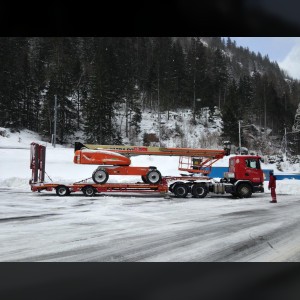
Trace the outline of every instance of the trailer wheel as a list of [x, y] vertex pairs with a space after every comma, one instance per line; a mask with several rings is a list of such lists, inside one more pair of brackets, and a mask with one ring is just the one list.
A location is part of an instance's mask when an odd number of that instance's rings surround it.
[[237, 193], [238, 197], [243, 198], [247, 198], [251, 197], [252, 193], [252, 189], [250, 185], [246, 183], [242, 183], [238, 186], [237, 191]]
[[173, 187], [173, 192], [177, 198], [185, 198], [187, 196], [189, 189], [188, 185], [184, 183], [176, 183]]
[[56, 194], [59, 196], [65, 196], [70, 195], [70, 191], [68, 187], [63, 185], [60, 185], [56, 187]]
[[85, 186], [82, 190], [82, 191], [85, 196], [92, 197], [95, 195], [96, 191], [96, 189], [94, 187], [90, 186]]
[[192, 186], [191, 192], [193, 196], [193, 197], [198, 198], [205, 198], [208, 192], [207, 187], [202, 184], [197, 184], [197, 183]]
[[109, 177], [109, 175], [105, 169], [97, 169], [93, 172], [92, 177], [93, 181], [98, 184], [102, 184], [106, 183]]
[[150, 170], [146, 175], [146, 177], [147, 183], [154, 184], [156, 184], [160, 182], [162, 177], [161, 178], [161, 173], [157, 170]]

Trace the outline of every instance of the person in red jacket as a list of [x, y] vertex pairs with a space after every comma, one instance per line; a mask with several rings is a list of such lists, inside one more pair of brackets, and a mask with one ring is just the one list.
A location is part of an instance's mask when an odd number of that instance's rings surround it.
[[273, 171], [270, 171], [269, 173], [270, 177], [269, 182], [268, 189], [271, 190], [272, 201], [269, 202], [271, 203], [277, 203], [276, 194], [276, 175], [275, 177]]

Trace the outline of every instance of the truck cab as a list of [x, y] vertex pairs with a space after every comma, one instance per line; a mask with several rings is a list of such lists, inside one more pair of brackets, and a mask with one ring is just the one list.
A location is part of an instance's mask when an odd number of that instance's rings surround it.
[[[264, 192], [263, 184], [264, 180], [264, 175], [262, 170], [260, 161], [261, 157], [252, 155], [240, 155], [229, 158], [229, 172], [227, 173], [227, 177], [233, 185], [233, 192], [241, 190], [241, 184], [244, 188], [246, 186], [251, 187], [251, 192]], [[246, 190], [246, 188], [243, 189]]]
[[230, 172], [234, 173], [235, 177], [234, 175], [235, 180], [249, 180], [253, 183], [258, 183], [260, 184], [264, 182], [263, 172], [261, 168], [260, 160], [260, 156], [245, 155], [241, 156], [235, 156], [229, 159], [229, 172]]

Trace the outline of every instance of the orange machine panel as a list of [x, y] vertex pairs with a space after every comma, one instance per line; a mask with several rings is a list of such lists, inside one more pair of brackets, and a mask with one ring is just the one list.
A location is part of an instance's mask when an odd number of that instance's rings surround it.
[[103, 150], [99, 150], [81, 149], [83, 150], [79, 150], [75, 151], [74, 159], [74, 163], [79, 164], [83, 164], [104, 165], [124, 166], [128, 166], [131, 164], [131, 160], [127, 157], [118, 153], [110, 151]]

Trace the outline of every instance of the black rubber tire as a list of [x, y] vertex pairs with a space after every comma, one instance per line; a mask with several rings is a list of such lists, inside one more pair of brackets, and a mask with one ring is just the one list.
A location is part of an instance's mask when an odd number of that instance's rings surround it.
[[247, 198], [251, 197], [252, 193], [252, 189], [250, 185], [246, 183], [241, 183], [237, 188], [237, 196], [240, 198]]
[[189, 186], [187, 184], [183, 183], [176, 183], [173, 187], [173, 192], [177, 198], [185, 198], [187, 195], [189, 190]]
[[173, 183], [169, 186], [169, 190], [172, 194], [173, 192], [173, 188], [175, 183]]
[[169, 191], [172, 193], [174, 193], [174, 186], [177, 184], [182, 183], [184, 182], [179, 181], [177, 182], [172, 183], [169, 187]]
[[146, 177], [147, 176], [142, 175], [141, 178], [144, 183], [148, 183]]
[[162, 177], [160, 172], [156, 169], [153, 169], [149, 171], [146, 175], [146, 177], [147, 183], [152, 184], [157, 184], [161, 181]]
[[93, 172], [92, 177], [93, 181], [98, 184], [102, 184], [106, 183], [109, 178], [109, 175], [105, 169], [97, 169]]
[[62, 196], [66, 196], [70, 195], [70, 191], [68, 187], [64, 185], [60, 185], [56, 187], [56, 194], [61, 197]]
[[202, 184], [197, 183], [193, 185], [191, 189], [191, 193], [193, 197], [198, 198], [205, 198], [208, 193], [207, 187], [206, 186]]
[[96, 190], [93, 186], [85, 186], [82, 190], [83, 194], [88, 197], [92, 197], [95, 196]]

